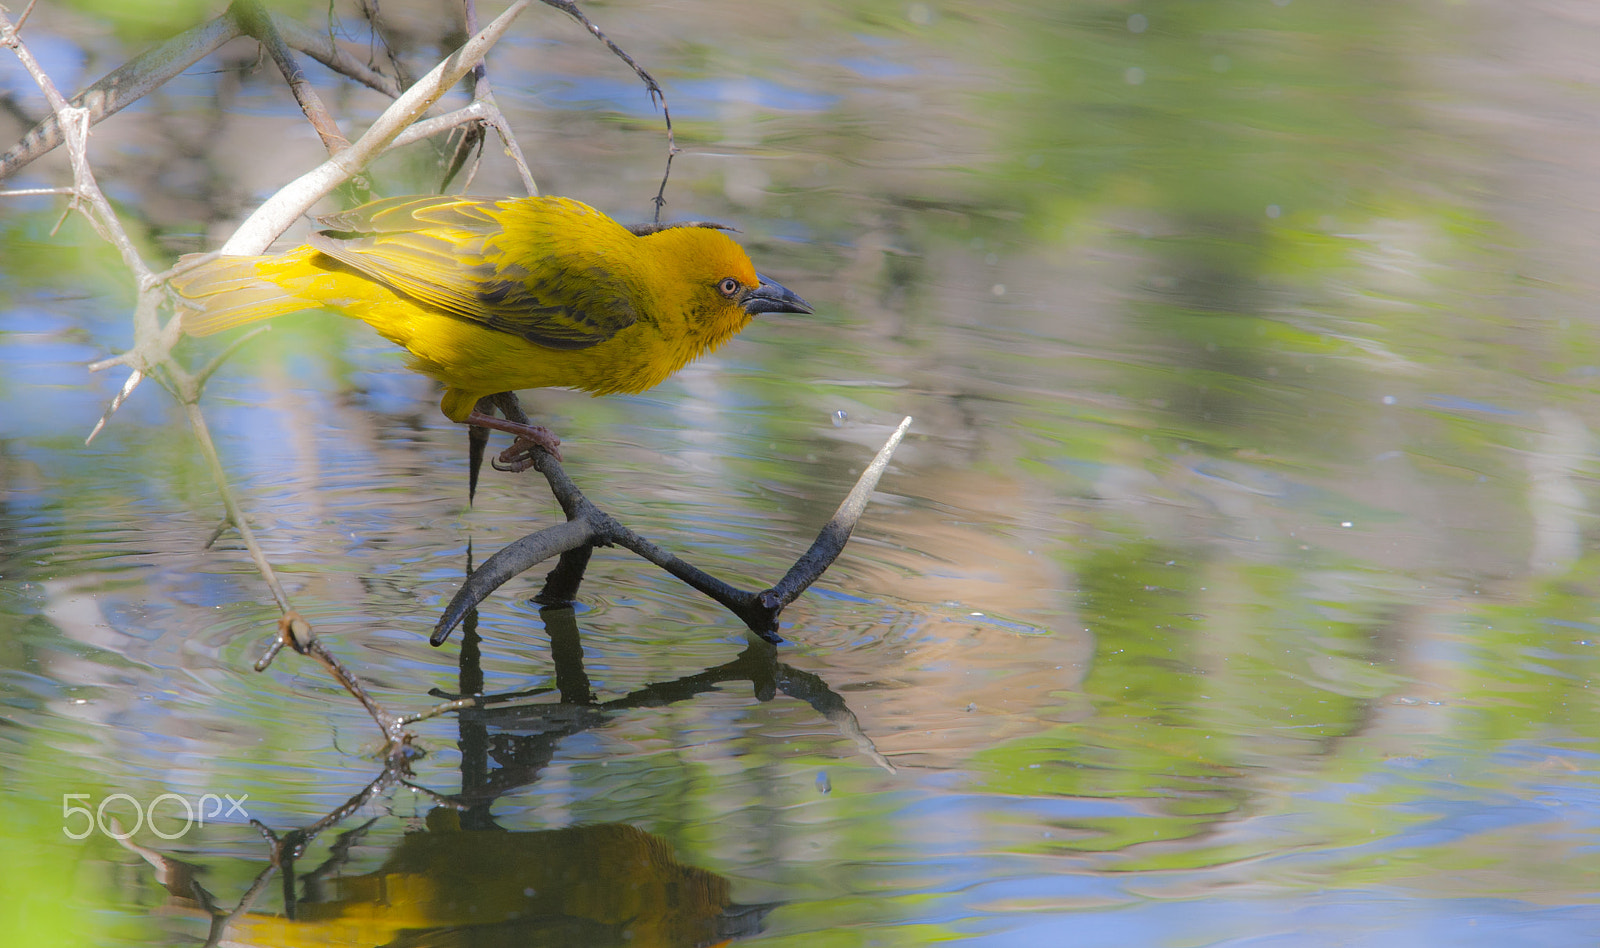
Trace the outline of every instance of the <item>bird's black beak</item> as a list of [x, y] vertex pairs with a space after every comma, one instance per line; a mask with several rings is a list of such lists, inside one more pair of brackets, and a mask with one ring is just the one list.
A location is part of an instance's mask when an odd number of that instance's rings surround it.
[[741, 303], [751, 316], [766, 313], [786, 313], [809, 314], [814, 311], [804, 300], [783, 286], [758, 275], [761, 285], [747, 294]]

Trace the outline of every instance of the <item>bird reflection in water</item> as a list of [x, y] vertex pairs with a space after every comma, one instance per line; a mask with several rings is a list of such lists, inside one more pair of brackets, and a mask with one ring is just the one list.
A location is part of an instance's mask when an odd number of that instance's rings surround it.
[[[573, 608], [564, 604], [541, 609], [556, 668], [556, 688], [483, 699], [483, 705], [459, 713], [462, 792], [448, 796], [427, 792], [439, 803], [426, 816], [423, 829], [405, 834], [375, 871], [344, 875], [350, 852], [383, 817], [342, 832], [322, 865], [297, 873], [296, 861], [317, 836], [384, 797], [409, 776], [404, 759], [395, 759], [368, 786], [319, 823], [280, 836], [258, 825], [272, 843], [272, 859], [233, 910], [220, 908], [198, 879], [196, 866], [125, 842], [149, 862], [169, 894], [166, 910], [211, 917], [209, 945], [343, 945], [440, 946], [561, 945], [699, 948], [757, 934], [773, 904], [743, 905], [732, 901], [730, 880], [678, 861], [668, 841], [625, 823], [605, 823], [536, 831], [508, 830], [496, 824], [492, 809], [498, 798], [537, 781], [562, 740], [634, 708], [678, 703], [732, 681], [749, 681], [759, 701], [784, 695], [806, 701], [887, 771], [894, 769], [863, 734], [843, 699], [818, 676], [779, 663], [774, 646], [753, 637], [745, 651], [729, 663], [668, 682], [652, 684], [615, 700], [596, 702], [584, 669]], [[461, 654], [461, 691], [483, 693], [475, 622], [468, 618]], [[281, 870], [282, 912], [251, 911], [252, 906]], [[554, 690], [559, 701], [529, 702]]]

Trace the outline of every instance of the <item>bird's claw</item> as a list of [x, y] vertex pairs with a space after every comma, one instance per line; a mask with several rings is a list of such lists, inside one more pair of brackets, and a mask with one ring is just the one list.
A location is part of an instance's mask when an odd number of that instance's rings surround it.
[[527, 433], [519, 435], [510, 447], [501, 452], [491, 463], [496, 470], [512, 473], [519, 473], [527, 470], [535, 465], [538, 451], [545, 451], [559, 461], [563, 459], [559, 449], [560, 439], [547, 429], [540, 426], [532, 426]]

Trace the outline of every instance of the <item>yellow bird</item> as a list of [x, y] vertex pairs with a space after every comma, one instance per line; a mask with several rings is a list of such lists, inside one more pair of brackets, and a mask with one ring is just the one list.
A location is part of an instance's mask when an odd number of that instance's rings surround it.
[[810, 305], [786, 288], [759, 276], [744, 251], [714, 223], [623, 226], [581, 201], [558, 197], [487, 199], [452, 196], [387, 198], [318, 220], [324, 227], [304, 246], [274, 257], [219, 257], [172, 278], [172, 286], [190, 304], [181, 315], [183, 330], [197, 336], [304, 309], [324, 307], [363, 321], [410, 353], [412, 368], [443, 383], [442, 411], [451, 421], [512, 432], [555, 453], [559, 441], [544, 428], [495, 418], [475, 408], [484, 396], [526, 388], [563, 387], [599, 394], [643, 392], [731, 338], [760, 313], [811, 313]]

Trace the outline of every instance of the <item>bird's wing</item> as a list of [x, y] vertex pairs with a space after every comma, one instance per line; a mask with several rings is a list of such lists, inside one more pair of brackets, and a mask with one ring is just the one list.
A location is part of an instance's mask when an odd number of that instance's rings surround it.
[[[385, 199], [319, 219], [325, 229], [311, 236], [309, 244], [318, 251], [419, 302], [551, 348], [579, 349], [597, 345], [636, 321], [636, 315], [625, 294], [558, 278], [562, 262], [532, 246], [508, 247], [501, 202], [447, 196]], [[535, 275], [531, 269], [550, 263], [553, 273]]]

